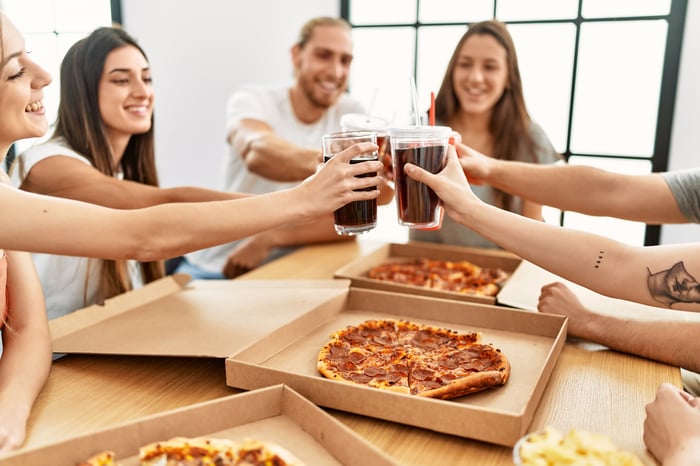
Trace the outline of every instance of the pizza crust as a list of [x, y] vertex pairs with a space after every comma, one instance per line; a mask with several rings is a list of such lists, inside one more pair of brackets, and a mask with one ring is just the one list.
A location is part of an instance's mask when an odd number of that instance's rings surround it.
[[503, 371], [493, 371], [479, 372], [457, 380], [449, 384], [442, 387], [421, 392], [417, 394], [419, 396], [442, 399], [450, 399], [467, 395], [505, 384], [509, 376], [509, 370], [510, 366], [508, 365], [508, 369]]

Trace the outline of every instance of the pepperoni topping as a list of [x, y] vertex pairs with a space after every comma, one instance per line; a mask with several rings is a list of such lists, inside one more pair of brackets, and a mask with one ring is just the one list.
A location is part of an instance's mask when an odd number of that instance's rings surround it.
[[417, 367], [412, 369], [410, 373], [411, 379], [420, 381], [424, 381], [429, 380], [434, 378], [435, 374], [434, 372], [425, 368], [421, 367]]
[[371, 367], [367, 367], [364, 371], [364, 374], [371, 377], [383, 376], [387, 374], [387, 371], [380, 367], [370, 366]]

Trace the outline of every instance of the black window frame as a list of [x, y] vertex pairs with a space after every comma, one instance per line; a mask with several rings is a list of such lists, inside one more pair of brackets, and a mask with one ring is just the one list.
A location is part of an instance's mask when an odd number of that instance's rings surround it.
[[[567, 161], [572, 155], [594, 158], [640, 160], [651, 162], [651, 172], [663, 172], [668, 170], [670, 145], [671, 141], [681, 54], [687, 9], [687, 0], [671, 0], [669, 15], [622, 17], [585, 18], [581, 14], [583, 0], [579, 0], [576, 18], [553, 20], [503, 21], [507, 24], [528, 24], [569, 23], [574, 24], [576, 29], [571, 91], [567, 126], [566, 145], [562, 155]], [[575, 94], [580, 34], [582, 24], [595, 22], [655, 20], [667, 20], [668, 26], [658, 107], [655, 139], [652, 157], [634, 156], [624, 156], [609, 154], [596, 154], [572, 153], [570, 149], [572, 130], [574, 98]], [[420, 2], [430, 0], [416, 0], [416, 23], [386, 24], [379, 23], [367, 24], [353, 24], [350, 17], [350, 0], [340, 0], [340, 16], [349, 22], [353, 28], [380, 28], [413, 27], [417, 32], [419, 28], [426, 26], [432, 27], [469, 25], [469, 22], [454, 22], [426, 23], [420, 22], [419, 15]], [[644, 245], [656, 245], [660, 243], [661, 225], [646, 224]], [[419, 34], [415, 33], [413, 77], [417, 77], [418, 49]], [[498, 0], [494, 0], [492, 18], [496, 18]], [[562, 212], [560, 223], [562, 223], [564, 213]]]

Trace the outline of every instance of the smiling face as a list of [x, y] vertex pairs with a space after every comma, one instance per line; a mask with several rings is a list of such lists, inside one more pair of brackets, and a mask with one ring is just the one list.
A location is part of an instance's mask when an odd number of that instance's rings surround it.
[[292, 49], [292, 57], [297, 79], [297, 87], [309, 104], [317, 108], [325, 109], [335, 104], [347, 87], [347, 82], [351, 63], [353, 58], [350, 32], [344, 27], [323, 25], [315, 27], [309, 39], [303, 46], [297, 45]]
[[458, 52], [452, 77], [454, 90], [460, 105], [461, 111], [474, 115], [490, 115], [491, 111], [503, 94], [508, 84], [508, 59], [506, 49], [492, 36], [488, 34], [475, 34], [466, 39]]
[[151, 128], [152, 120], [154, 97], [149, 63], [140, 51], [134, 46], [128, 45], [113, 50], [107, 55], [98, 89], [98, 97], [100, 113], [109, 138], [128, 136], [145, 133]]
[[1, 13], [0, 20], [2, 24], [2, 68], [0, 72], [0, 113], [2, 120], [0, 127], [0, 148], [4, 157], [11, 144], [20, 139], [44, 136], [48, 128], [48, 123], [43, 105], [43, 88], [51, 82], [51, 77], [46, 71], [31, 60], [25, 48], [25, 42], [21, 34], [9, 20]]

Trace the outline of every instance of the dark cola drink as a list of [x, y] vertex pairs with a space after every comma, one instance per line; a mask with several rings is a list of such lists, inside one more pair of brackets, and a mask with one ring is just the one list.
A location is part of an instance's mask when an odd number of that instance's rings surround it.
[[391, 148], [390, 139], [387, 133], [383, 134], [378, 133], [376, 138], [378, 149], [378, 160], [382, 162], [384, 166], [384, 172], [388, 179], [393, 179], [392, 170]]
[[437, 173], [443, 168], [447, 149], [445, 145], [436, 145], [434, 146], [414, 147], [402, 149], [393, 148], [394, 166], [394, 178], [397, 201], [398, 217], [401, 224], [411, 227], [430, 227], [439, 223], [440, 217], [441, 202], [435, 192], [425, 184], [416, 181], [406, 176], [402, 167], [407, 163], [411, 163], [423, 168], [432, 173]]
[[[369, 200], [352, 202], [338, 209], [334, 213], [334, 220], [336, 232], [342, 235], [357, 235], [368, 231], [372, 229], [376, 226], [377, 218], [377, 198]], [[354, 158], [349, 162], [352, 164], [361, 163], [369, 161], [377, 161], [379, 157], [375, 154], [366, 154]], [[376, 176], [376, 172], [368, 172], [357, 177], [367, 177]], [[375, 185], [373, 187], [362, 189], [368, 191], [377, 189]], [[324, 156], [324, 163], [329, 160], [332, 156]]]

